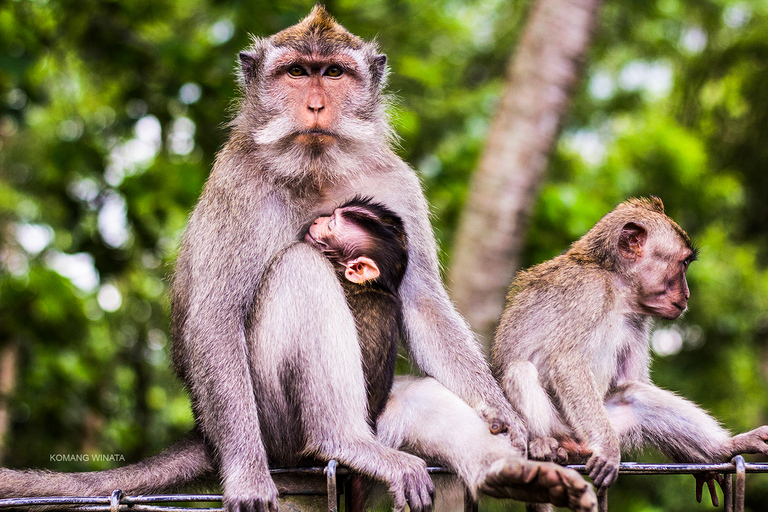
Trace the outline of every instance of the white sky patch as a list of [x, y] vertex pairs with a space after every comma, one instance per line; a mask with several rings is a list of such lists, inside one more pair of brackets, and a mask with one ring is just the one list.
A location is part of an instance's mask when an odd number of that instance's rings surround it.
[[486, 49], [492, 46], [494, 39], [495, 18], [501, 5], [506, 2], [503, 0], [489, 0], [491, 1], [478, 2], [467, 5], [456, 2], [447, 2], [444, 8], [445, 14], [453, 17], [467, 27], [475, 47], [479, 49]]
[[128, 229], [127, 210], [125, 199], [119, 194], [115, 192], [110, 192], [106, 196], [98, 215], [98, 226], [100, 234], [105, 243], [114, 248], [122, 248], [126, 246], [130, 239], [130, 234]]
[[159, 329], [151, 329], [148, 334], [148, 341], [149, 347], [153, 350], [162, 350], [167, 344], [167, 337], [163, 331]]
[[97, 301], [102, 310], [109, 312], [113, 312], [119, 309], [122, 304], [122, 296], [117, 287], [109, 283], [107, 283], [100, 287], [97, 296]]
[[613, 96], [615, 89], [615, 81], [611, 75], [604, 71], [596, 71], [591, 77], [588, 84], [588, 89], [591, 96], [596, 99], [601, 100], [606, 100]]
[[580, 155], [583, 161], [592, 166], [597, 166], [603, 162], [607, 154], [606, 143], [605, 139], [597, 131], [583, 129], [564, 134], [563, 141], [566, 147]]
[[15, 235], [18, 242], [27, 253], [33, 256], [37, 255], [42, 251], [50, 244], [54, 237], [54, 230], [49, 226], [45, 224], [35, 224], [25, 223], [15, 225]]
[[673, 84], [673, 75], [671, 67], [665, 63], [657, 61], [653, 62], [633, 61], [624, 66], [619, 74], [618, 81], [620, 87], [626, 90], [634, 91], [641, 90], [647, 92], [652, 98], [660, 98], [666, 96], [671, 89]]
[[437, 176], [442, 170], [442, 164], [440, 160], [435, 155], [430, 153], [422, 158], [418, 163], [418, 169], [421, 175], [425, 177], [430, 178]]
[[216, 45], [220, 45], [228, 41], [233, 37], [235, 30], [233, 22], [228, 19], [221, 19], [211, 26], [208, 36], [211, 42]]
[[202, 90], [201, 86], [196, 83], [192, 82], [185, 83], [180, 89], [178, 96], [180, 101], [185, 104], [192, 104], [198, 101], [202, 94]]
[[752, 11], [750, 7], [747, 3], [736, 3], [738, 4], [731, 5], [726, 8], [723, 13], [723, 19], [725, 24], [730, 28], [737, 29], [742, 27], [748, 23], [752, 15]]
[[53, 251], [46, 255], [46, 263], [48, 267], [69, 280], [78, 288], [86, 292], [91, 292], [95, 290], [99, 283], [99, 276], [94, 264], [93, 256], [87, 253], [65, 254], [57, 251]]
[[705, 49], [708, 39], [706, 32], [702, 29], [698, 27], [689, 27], [682, 32], [680, 42], [681, 46], [687, 51], [692, 54], [698, 54]]
[[162, 141], [162, 129], [159, 121], [154, 115], [145, 115], [138, 120], [134, 128], [135, 137], [116, 145], [110, 153], [109, 160], [105, 174], [106, 182], [113, 186], [119, 186], [125, 177], [143, 172], [154, 160], [161, 147]]
[[0, 268], [5, 267], [14, 277], [22, 277], [26, 276], [29, 270], [29, 263], [27, 258], [23, 253], [23, 251], [14, 250], [6, 246], [5, 250], [0, 251]]
[[659, 329], [653, 332], [651, 339], [651, 345], [654, 352], [662, 357], [677, 354], [682, 350], [684, 338], [680, 329], [675, 326], [668, 328]]
[[90, 178], [83, 178], [71, 182], [67, 188], [68, 194], [72, 197], [92, 205], [99, 195], [99, 186], [97, 182]]
[[171, 152], [178, 155], [187, 155], [192, 152], [195, 146], [194, 137], [196, 126], [192, 120], [186, 117], [179, 117], [173, 121], [170, 134], [168, 136], [168, 144]]

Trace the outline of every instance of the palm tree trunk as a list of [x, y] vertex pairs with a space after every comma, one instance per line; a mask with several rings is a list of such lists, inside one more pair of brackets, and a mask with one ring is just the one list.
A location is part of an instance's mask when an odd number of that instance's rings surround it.
[[507, 83], [492, 123], [486, 148], [471, 182], [470, 194], [461, 219], [454, 248], [449, 283], [458, 307], [487, 348], [504, 305], [506, 290], [519, 264], [529, 218], [543, 180], [548, 158], [553, 148], [589, 45], [601, 0], [538, 0], [533, 6], [517, 50], [510, 63]]
[[10, 397], [14, 390], [16, 382], [16, 377], [18, 361], [19, 345], [18, 341], [14, 340], [10, 340], [0, 347], [0, 464], [2, 463], [4, 454], [7, 447], [8, 432], [10, 427], [11, 414], [9, 402]]

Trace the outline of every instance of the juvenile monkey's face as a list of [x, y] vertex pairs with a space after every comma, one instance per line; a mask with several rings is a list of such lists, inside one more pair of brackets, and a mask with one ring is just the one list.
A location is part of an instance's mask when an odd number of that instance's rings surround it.
[[690, 294], [686, 278], [687, 268], [695, 258], [695, 252], [688, 247], [678, 245], [672, 249], [656, 244], [651, 244], [648, 251], [637, 264], [640, 278], [639, 288], [638, 292], [640, 305], [646, 314], [668, 319], [674, 319], [678, 317], [687, 309], [687, 305]]

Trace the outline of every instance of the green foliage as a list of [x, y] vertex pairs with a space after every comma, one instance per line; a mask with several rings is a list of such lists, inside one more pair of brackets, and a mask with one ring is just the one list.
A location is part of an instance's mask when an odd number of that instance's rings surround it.
[[[17, 384], [7, 403], [13, 416], [3, 464], [18, 467], [37, 466], [60, 470], [95, 469], [110, 463], [51, 461], [51, 454], [120, 454], [130, 461], [159, 450], [192, 425], [187, 397], [169, 370], [167, 276], [189, 211], [226, 136], [225, 124], [237, 93], [234, 74], [237, 52], [249, 44], [249, 34], [266, 35], [292, 24], [309, 11], [313, 2], [152, 1], [18, 1], [0, 3], [0, 166], [0, 348], [18, 343]], [[654, 361], [654, 380], [706, 406], [731, 429], [743, 430], [768, 422], [768, 322], [768, 145], [763, 141], [768, 130], [768, 3], [725, 0], [635, 0], [604, 3], [595, 43], [532, 219], [526, 249], [526, 264], [534, 264], [559, 253], [617, 203], [631, 196], [654, 194], [663, 198], [670, 214], [694, 237], [701, 250], [700, 260], [691, 267], [691, 310], [682, 321], [658, 326], [675, 333], [680, 343]], [[389, 90], [396, 95], [392, 115], [400, 137], [399, 153], [419, 170], [434, 211], [435, 227], [443, 247], [448, 248], [479, 155], [529, 3], [410, 0], [358, 2], [339, 0], [325, 4], [353, 33], [378, 39], [392, 69]], [[691, 510], [692, 478], [621, 479], [610, 500], [620, 510]], [[768, 500], [768, 479], [756, 477], [748, 483], [752, 511]], [[496, 511], [507, 506], [491, 502], [482, 506]]]

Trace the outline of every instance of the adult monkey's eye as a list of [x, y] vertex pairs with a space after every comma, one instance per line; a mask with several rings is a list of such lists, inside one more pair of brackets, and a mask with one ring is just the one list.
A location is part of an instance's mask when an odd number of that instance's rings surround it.
[[343, 71], [340, 67], [336, 66], [331, 66], [326, 69], [326, 70], [324, 74], [327, 76], [332, 77], [338, 77], [342, 75]]
[[300, 66], [293, 66], [288, 70], [288, 74], [294, 77], [296, 77], [301, 76], [306, 74], [305, 70]]

